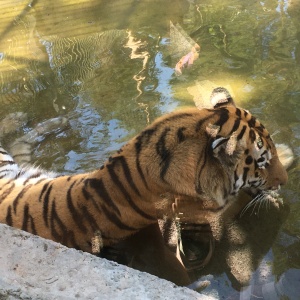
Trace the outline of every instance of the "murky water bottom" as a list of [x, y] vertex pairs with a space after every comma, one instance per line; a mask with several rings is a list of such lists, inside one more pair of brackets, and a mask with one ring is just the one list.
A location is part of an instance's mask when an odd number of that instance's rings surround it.
[[[300, 229], [299, 178], [300, 170], [298, 157], [300, 152], [300, 45], [300, 2], [285, 0], [257, 2], [237, 0], [215, 1], [154, 0], [82, 1], [69, 0], [59, 2], [14, 0], [1, 2], [0, 35], [1, 43], [0, 58], [1, 120], [10, 112], [22, 111], [28, 113], [29, 123], [16, 134], [27, 132], [38, 123], [59, 115], [66, 115], [70, 123], [66, 129], [48, 136], [40, 142], [34, 153], [34, 160], [44, 168], [71, 174], [90, 170], [101, 165], [111, 153], [118, 149], [129, 139], [160, 115], [183, 106], [202, 105], [206, 94], [207, 83], [229, 87], [238, 105], [248, 109], [262, 121], [273, 135], [275, 142], [288, 144], [297, 158], [289, 171], [289, 184], [281, 189], [285, 204], [281, 211], [264, 208], [259, 213], [237, 221], [260, 252], [250, 281], [237, 278], [226, 267], [226, 247], [221, 243], [215, 261], [221, 262], [219, 270], [209, 266], [197, 275], [210, 276], [211, 286], [202, 292], [212, 293], [222, 299], [230, 298], [242, 284], [263, 284], [277, 279], [291, 269], [300, 269], [299, 246]], [[3, 144], [9, 144], [16, 136], [3, 136]], [[201, 47], [190, 53], [196, 42]], [[246, 228], [242, 223], [246, 221], [254, 225]], [[258, 237], [258, 232], [267, 232], [267, 236]]]

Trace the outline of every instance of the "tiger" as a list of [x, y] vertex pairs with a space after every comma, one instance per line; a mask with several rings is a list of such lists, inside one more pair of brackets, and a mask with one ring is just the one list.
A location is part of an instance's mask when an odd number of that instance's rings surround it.
[[94, 248], [101, 248], [115, 244], [157, 223], [155, 204], [160, 202], [164, 193], [197, 199], [208, 199], [222, 208], [242, 190], [255, 195], [271, 191], [275, 193], [287, 182], [288, 176], [278, 157], [276, 148], [269, 133], [262, 123], [247, 110], [237, 107], [231, 97], [222, 89], [216, 89], [212, 108], [186, 108], [175, 111], [160, 117], [125, 144], [100, 167], [94, 171], [81, 174], [63, 175], [30, 166], [18, 166], [5, 149], [0, 147], [0, 222], [79, 250], [92, 253]]

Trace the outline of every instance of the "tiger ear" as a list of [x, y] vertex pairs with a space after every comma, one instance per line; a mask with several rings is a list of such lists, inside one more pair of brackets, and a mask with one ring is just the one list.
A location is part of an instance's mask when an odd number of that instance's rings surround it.
[[213, 107], [215, 108], [227, 106], [232, 106], [236, 107], [235, 103], [229, 92], [226, 88], [222, 87], [218, 87], [214, 89], [213, 90], [210, 97], [210, 101]]
[[219, 137], [214, 140], [212, 144], [212, 148], [214, 153], [216, 154], [220, 152], [222, 150], [224, 150], [225, 154], [232, 156], [233, 154], [237, 149], [238, 142], [237, 139], [237, 134], [234, 132], [229, 138], [227, 137]]
[[233, 154], [235, 154], [239, 153], [244, 150], [245, 146], [245, 144], [243, 138], [239, 140], [238, 139], [238, 135], [236, 131], [232, 133], [229, 137], [223, 137], [218, 135], [218, 134], [220, 130], [220, 126], [215, 125], [211, 124], [208, 124], [206, 128], [206, 132], [214, 139], [212, 143], [212, 149], [216, 157], [221, 152], [227, 155], [228, 156], [233, 156]]

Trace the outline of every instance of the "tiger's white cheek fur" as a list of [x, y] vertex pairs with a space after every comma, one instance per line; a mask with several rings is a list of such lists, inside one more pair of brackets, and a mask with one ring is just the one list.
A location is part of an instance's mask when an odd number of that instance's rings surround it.
[[235, 182], [235, 192], [238, 192], [243, 184], [244, 184], [244, 182], [242, 178], [242, 176], [239, 176], [238, 180]]

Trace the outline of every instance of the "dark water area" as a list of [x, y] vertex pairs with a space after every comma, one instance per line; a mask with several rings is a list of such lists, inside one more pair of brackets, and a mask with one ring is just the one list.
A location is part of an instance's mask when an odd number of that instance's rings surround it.
[[[88, 0], [33, 1], [5, 0], [1, 2], [0, 21], [0, 120], [11, 112], [24, 112], [28, 113], [29, 123], [15, 135], [31, 130], [37, 123], [61, 115], [68, 116], [69, 128], [48, 136], [38, 144], [34, 153], [34, 161], [44, 168], [69, 174], [89, 171], [100, 165], [129, 139], [160, 115], [182, 107], [198, 105], [199, 97], [205, 95], [208, 83], [230, 88], [237, 105], [247, 109], [260, 119], [274, 137], [275, 142], [287, 144], [294, 152], [295, 160], [289, 171], [289, 183], [280, 190], [284, 203], [281, 212], [263, 206], [260, 213], [245, 217], [245, 223], [254, 222], [253, 237], [248, 227], [249, 238], [254, 240], [259, 231], [264, 231], [262, 218], [268, 218], [268, 231], [272, 238], [267, 240], [261, 239], [257, 246], [262, 252], [246, 285], [259, 285], [280, 279], [282, 275], [294, 269], [300, 269], [300, 186], [299, 182], [300, 172], [299, 156], [300, 150], [300, 0], [268, 0], [264, 1], [220, 0], [118, 0], [110, 1]], [[241, 287], [229, 273], [221, 269], [214, 273], [209, 268], [203, 270], [199, 276], [208, 276], [212, 283], [203, 293], [211, 294], [221, 299], [230, 299]], [[178, 68], [178, 62], [193, 48], [194, 42], [200, 47], [187, 68]], [[4, 139], [7, 143], [17, 136], [9, 136]], [[225, 255], [221, 258], [226, 261]]]

